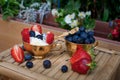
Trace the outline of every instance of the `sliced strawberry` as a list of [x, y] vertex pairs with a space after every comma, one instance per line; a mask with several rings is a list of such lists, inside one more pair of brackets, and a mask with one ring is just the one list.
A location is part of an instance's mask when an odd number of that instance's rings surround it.
[[32, 31], [36, 31], [40, 33], [41, 35], [42, 33], [42, 29], [41, 25], [36, 24], [35, 26], [34, 24], [31, 28]]
[[22, 37], [23, 41], [28, 42], [26, 43], [30, 43], [30, 39], [29, 28], [24, 28], [21, 32]]
[[46, 42], [49, 44], [53, 43], [54, 39], [54, 34], [51, 32], [47, 32], [46, 37]]
[[24, 52], [23, 52], [22, 48], [17, 45], [14, 45], [11, 50], [11, 56], [13, 57], [16, 62], [21, 63], [23, 62], [24, 58]]

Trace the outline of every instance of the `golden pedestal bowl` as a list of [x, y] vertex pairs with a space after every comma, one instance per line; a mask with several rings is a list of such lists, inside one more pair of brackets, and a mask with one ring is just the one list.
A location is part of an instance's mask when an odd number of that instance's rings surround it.
[[96, 47], [98, 44], [98, 42], [97, 42], [90, 44], [79, 44], [75, 43], [65, 40], [66, 48], [67, 46], [67, 52], [68, 50], [71, 57], [76, 51], [77, 50], [77, 46], [81, 46], [85, 51], [89, 52], [89, 51], [92, 47]]
[[[60, 44], [55, 43], [48, 45], [44, 46], [30, 45], [29, 43], [23, 42], [23, 43], [25, 50], [33, 54], [35, 56], [33, 57], [40, 58], [44, 58], [46, 54], [48, 54], [52, 49], [58, 45]], [[53, 50], [55, 51], [59, 51], [60, 50], [62, 46], [61, 45], [58, 47], [61, 47], [57, 50]]]

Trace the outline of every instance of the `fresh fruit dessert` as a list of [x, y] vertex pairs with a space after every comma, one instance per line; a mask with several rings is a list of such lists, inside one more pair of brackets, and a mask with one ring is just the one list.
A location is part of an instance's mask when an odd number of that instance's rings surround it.
[[45, 46], [53, 43], [54, 39], [54, 34], [52, 32], [48, 32], [45, 34], [46, 33], [42, 33], [42, 29], [40, 25], [34, 25], [29, 29], [30, 28], [25, 28], [21, 31], [22, 39], [23, 41], [30, 44], [31, 45], [41, 46]]

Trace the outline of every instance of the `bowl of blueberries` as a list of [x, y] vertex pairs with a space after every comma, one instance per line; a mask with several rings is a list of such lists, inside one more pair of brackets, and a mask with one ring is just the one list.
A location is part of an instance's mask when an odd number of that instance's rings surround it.
[[74, 54], [78, 47], [82, 47], [84, 50], [88, 51], [92, 48], [98, 45], [98, 42], [95, 40], [94, 35], [94, 31], [92, 30], [88, 30], [84, 27], [82, 26], [73, 34], [69, 34], [66, 36], [65, 37], [65, 43], [67, 48], [68, 49], [66, 50], [70, 52], [70, 56], [72, 56]]

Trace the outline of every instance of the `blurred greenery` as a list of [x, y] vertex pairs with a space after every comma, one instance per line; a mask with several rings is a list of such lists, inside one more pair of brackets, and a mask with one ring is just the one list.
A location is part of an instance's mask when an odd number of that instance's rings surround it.
[[[117, 18], [120, 18], [120, 0], [24, 0], [24, 5], [25, 7], [29, 7], [30, 5], [31, 4], [35, 2], [41, 3], [42, 2], [50, 1], [52, 5], [52, 8], [59, 7], [57, 8], [62, 8], [63, 10], [63, 7], [66, 11], [66, 13], [70, 13], [77, 10], [84, 11], [88, 11], [89, 9], [92, 13], [92, 15], [91, 16], [96, 19], [98, 20], [107, 21], [113, 20]], [[0, 0], [0, 12], [6, 16], [13, 16], [17, 14], [19, 10], [19, 5], [21, 2], [21, 0]]]
[[1, 10], [0, 8], [1, 11], [0, 11], [2, 14], [3, 16], [1, 17], [5, 20], [9, 17], [13, 17], [18, 14], [19, 10], [19, 3], [15, 0], [0, 0], [0, 6]]
[[[63, 8], [67, 10], [65, 11], [70, 11], [68, 12], [75, 10], [86, 11], [90, 10], [92, 13], [92, 15], [91, 16], [96, 19], [98, 20], [107, 21], [113, 20], [117, 18], [120, 18], [120, 0], [60, 0], [60, 8]], [[56, 2], [59, 0], [52, 0], [52, 1], [56, 1]], [[55, 3], [55, 4], [57, 8], [57, 3]], [[53, 3], [55, 2], [51, 2]]]
[[[25, 7], [29, 7], [32, 3], [36, 2], [41, 3], [42, 0], [24, 0], [23, 6], [24, 4]], [[22, 0], [16, 0], [20, 3], [21, 3]]]

